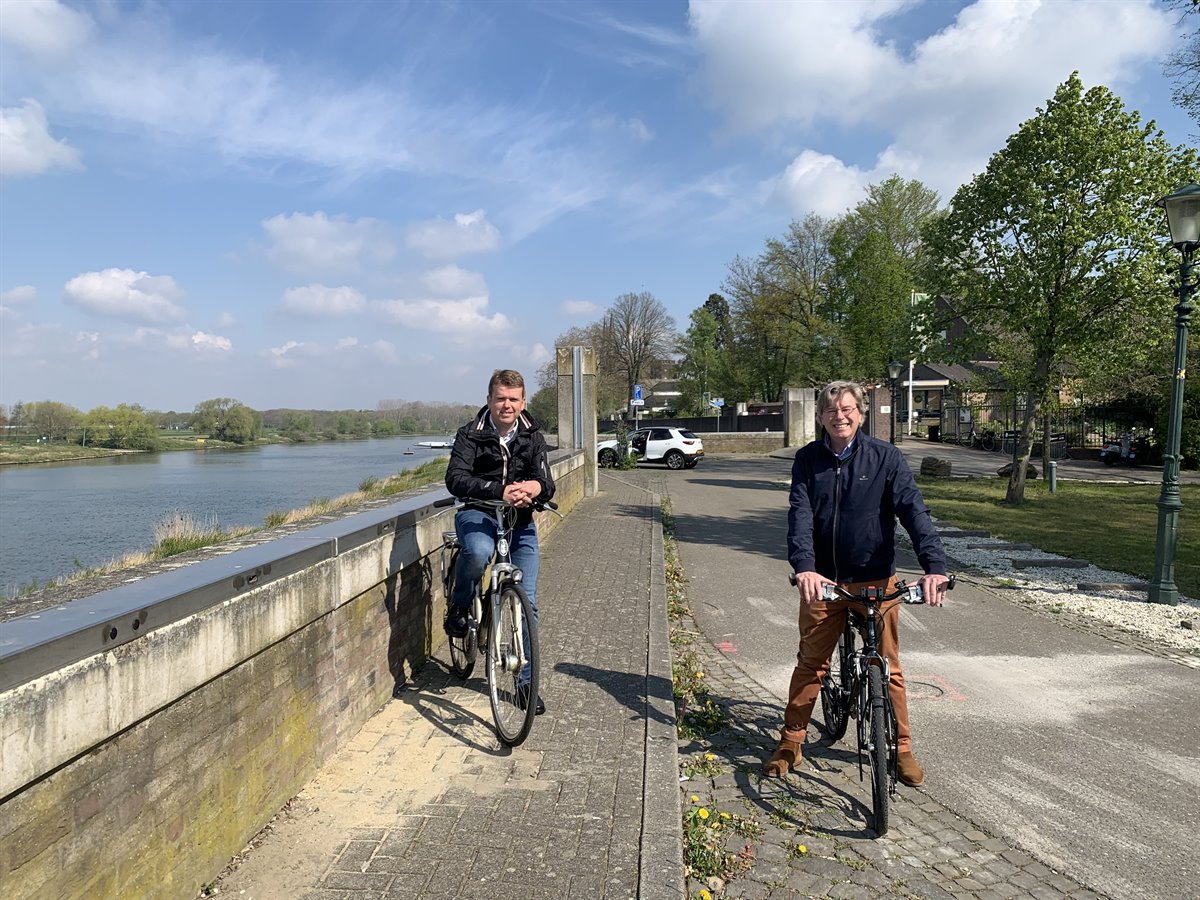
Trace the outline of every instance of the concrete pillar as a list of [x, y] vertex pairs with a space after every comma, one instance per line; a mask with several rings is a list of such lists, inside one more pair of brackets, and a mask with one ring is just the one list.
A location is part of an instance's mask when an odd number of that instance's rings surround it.
[[597, 433], [597, 398], [595, 354], [591, 347], [556, 347], [558, 386], [559, 447], [565, 449], [584, 449], [586, 461], [584, 494], [588, 497], [596, 496], [598, 488], [598, 476], [596, 455]]
[[809, 388], [784, 388], [784, 397], [783, 416], [786, 447], [801, 447], [817, 438], [816, 390]]

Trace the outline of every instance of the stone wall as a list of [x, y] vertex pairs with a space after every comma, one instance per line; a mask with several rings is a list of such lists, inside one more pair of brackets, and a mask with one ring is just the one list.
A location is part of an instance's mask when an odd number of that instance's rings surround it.
[[[381, 520], [373, 540], [346, 537], [327, 559], [0, 693], [0, 881], [11, 898], [193, 898], [359, 728], [443, 641], [438, 554], [442, 530], [453, 527], [449, 511], [438, 511], [392, 529], [385, 510], [357, 515]], [[584, 454], [554, 453], [557, 502], [565, 514], [584, 494]], [[546, 512], [540, 522], [543, 539], [551, 538], [559, 519]], [[256, 560], [269, 553], [270, 543], [256, 548]], [[326, 541], [327, 527], [311, 541]]]
[[711, 432], [697, 433], [702, 441], [706, 454], [736, 453], [757, 453], [764, 454], [784, 447], [784, 432], [744, 432], [718, 433]]

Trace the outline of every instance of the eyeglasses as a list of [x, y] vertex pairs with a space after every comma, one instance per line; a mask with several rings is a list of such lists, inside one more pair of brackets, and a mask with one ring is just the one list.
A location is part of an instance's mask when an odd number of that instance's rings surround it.
[[823, 414], [828, 417], [848, 417], [859, 409], [856, 404], [852, 406], [845, 406], [838, 408], [830, 408], [825, 410]]

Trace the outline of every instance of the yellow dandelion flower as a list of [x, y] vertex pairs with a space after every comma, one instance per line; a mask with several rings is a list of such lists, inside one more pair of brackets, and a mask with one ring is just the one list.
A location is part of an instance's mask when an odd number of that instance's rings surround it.
[[711, 896], [710, 892], [706, 889], [700, 889], [698, 896], [701, 900], [711, 900]]
[[691, 803], [695, 803], [699, 802], [699, 798], [698, 795], [693, 794], [691, 797]]
[[730, 814], [726, 812], [721, 812], [720, 817], [727, 820], [731, 818]]
[[702, 806], [699, 810], [698, 814], [701, 819], [707, 820], [709, 817], [709, 813], [707, 809]]
[[807, 854], [807, 849], [806, 845], [802, 844], [797, 847], [799, 853], [803, 854]]
[[695, 677], [699, 678], [703, 678], [704, 676], [704, 672], [702, 671], [698, 671], [695, 673]]
[[706, 753], [704, 759], [705, 757], [705, 760], [710, 762], [714, 760], [715, 759], [714, 755], [710, 753]]

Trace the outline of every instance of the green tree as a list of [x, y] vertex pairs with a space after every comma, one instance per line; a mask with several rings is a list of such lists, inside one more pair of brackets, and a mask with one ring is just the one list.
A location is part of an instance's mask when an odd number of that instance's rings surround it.
[[[976, 343], [998, 360], [1011, 385], [1025, 395], [1026, 410], [1020, 431], [1018, 459], [1009, 480], [1006, 502], [1022, 503], [1034, 418], [1073, 369], [1087, 368], [1104, 348], [1118, 346], [1134, 353], [1149, 337], [1136, 331], [1138, 325], [1171, 320], [1166, 258], [1165, 221], [1154, 201], [1195, 173], [1196, 150], [1171, 147], [1153, 123], [1143, 125], [1137, 113], [1126, 111], [1120, 99], [1103, 86], [1085, 90], [1075, 73], [1036, 116], [1022, 124], [979, 176], [956, 192], [947, 215], [931, 223], [925, 232], [930, 257], [929, 284], [962, 314]], [[958, 352], [970, 353], [967, 343]]]
[[676, 348], [679, 355], [677, 372], [681, 390], [680, 415], [698, 415], [706, 412], [705, 395], [711, 395], [711, 384], [717, 373], [719, 354], [717, 345], [719, 329], [718, 323], [706, 305], [693, 310], [690, 316], [690, 325]]
[[241, 404], [237, 404], [228, 410], [218, 436], [223, 440], [238, 444], [244, 444], [253, 442], [261, 436], [262, 428], [262, 419], [259, 413]]
[[846, 247], [835, 241], [835, 251], [841, 324], [840, 345], [842, 363], [841, 377], [867, 382], [883, 377], [891, 359], [909, 358], [908, 317], [913, 284], [905, 261], [882, 232], [868, 231], [852, 246]]
[[60, 402], [47, 400], [25, 405], [23, 414], [26, 424], [40, 437], [46, 438], [48, 442], [68, 441], [71, 435], [83, 418], [82, 412], [76, 408]]
[[398, 434], [399, 430], [399, 425], [391, 419], [376, 419], [371, 426], [373, 436], [380, 438], [388, 437], [392, 437]]
[[195, 408], [192, 419], [192, 428], [215, 439], [230, 441], [236, 443], [245, 443], [258, 439], [262, 430], [262, 415], [233, 398], [215, 398], [201, 402]]

